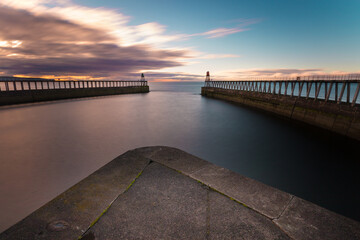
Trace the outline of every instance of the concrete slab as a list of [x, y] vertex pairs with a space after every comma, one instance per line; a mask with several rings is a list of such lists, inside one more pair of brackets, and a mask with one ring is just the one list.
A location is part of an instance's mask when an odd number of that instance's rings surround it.
[[288, 207], [284, 212], [279, 219], [273, 221], [294, 239], [302, 240], [303, 239], [319, 240], [323, 239], [342, 240], [351, 240], [360, 239], [360, 223], [335, 213], [329, 211], [314, 204], [297, 197], [294, 197]]
[[210, 163], [190, 154], [175, 148], [167, 147], [161, 147], [158, 151], [154, 152], [154, 153], [151, 157], [152, 160], [167, 166], [171, 168], [181, 172], [186, 175], [189, 175], [194, 172], [209, 164]]
[[206, 220], [207, 200], [207, 189], [201, 184], [187, 177], [157, 163], [151, 163], [144, 171], [131, 188], [117, 199], [99, 221], [91, 228], [87, 234], [94, 235], [96, 239], [201, 239], [205, 239], [207, 232]]
[[144, 171], [131, 188], [117, 199], [99, 221], [85, 234], [83, 239], [89, 238], [98, 239], [290, 239], [271, 220], [256, 212], [243, 206], [223, 195], [211, 190], [204, 185], [175, 171], [157, 163], [151, 163]]
[[211, 164], [207, 164], [207, 165], [190, 175], [194, 179], [198, 180], [224, 194], [244, 204], [270, 218], [277, 218], [286, 207], [293, 195], [291, 195], [249, 178], [242, 176], [227, 169]]
[[103, 212], [120, 193], [124, 192], [131, 183], [150, 161], [135, 152], [129, 152], [115, 159], [63, 193], [47, 204], [7, 230], [0, 234], [0, 239], [4, 240], [25, 239], [23, 240], [40, 239], [62, 239], [76, 239], [84, 233], [95, 219], [100, 216]]
[[273, 240], [291, 239], [282, 231], [269, 219], [250, 209], [245, 207], [214, 191], [209, 191], [209, 200], [210, 204], [209, 210], [210, 214], [209, 221], [210, 222], [209, 239], [250, 239], [248, 240], [261, 239]]
[[171, 147], [157, 146], [150, 146], [148, 147], [144, 147], [138, 148], [131, 150], [127, 151], [130, 152], [135, 152], [137, 154], [141, 155], [143, 157], [150, 159], [152, 159], [152, 156], [157, 152]]

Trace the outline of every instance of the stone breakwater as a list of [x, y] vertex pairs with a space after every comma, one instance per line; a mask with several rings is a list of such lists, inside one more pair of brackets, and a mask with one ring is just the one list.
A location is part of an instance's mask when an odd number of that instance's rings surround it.
[[168, 147], [159, 146], [139, 148], [129, 151], [116, 158], [7, 230], [0, 234], [0, 240], [33, 239], [190, 239], [341, 239], [360, 239], [360, 223], [330, 211], [292, 195], [208, 162], [178, 149]]
[[333, 101], [316, 100], [316, 101], [307, 99], [275, 94], [243, 91], [210, 87], [203, 87], [201, 92], [202, 96], [225, 100], [266, 111], [286, 118], [295, 120], [309, 124], [341, 134], [360, 141], [360, 108], [357, 106], [351, 106], [350, 104], [342, 103], [338, 104]]
[[[77, 98], [93, 97], [100, 96], [124, 94], [143, 93], [149, 93], [149, 87], [146, 82], [133, 81], [123, 82], [120, 81], [116, 82], [97, 81], [92, 83], [91, 81], [83, 82], [45, 82], [43, 81], [40, 88], [34, 88], [34, 84], [39, 85], [39, 83], [33, 82], [27, 89], [23, 89], [28, 86], [27, 82], [7, 83], [8, 88], [0, 92], [0, 105], [7, 105], [48, 101]], [[22, 89], [16, 87], [16, 85], [20, 85], [21, 83]], [[14, 86], [13, 89], [9, 89], [9, 86]], [[50, 86], [46, 84], [51, 84]]]

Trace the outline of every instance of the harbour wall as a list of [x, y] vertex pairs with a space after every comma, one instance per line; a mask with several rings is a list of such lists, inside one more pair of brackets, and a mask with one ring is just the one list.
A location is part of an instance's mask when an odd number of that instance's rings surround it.
[[[116, 158], [22, 220], [0, 234], [0, 240], [35, 239], [62, 239], [210, 239], [290, 239], [297, 240], [312, 239], [316, 240], [327, 239], [360, 239], [360, 223], [316, 205], [303, 199], [211, 163], [178, 149], [164, 146], [154, 146], [131, 150]], [[150, 171], [155, 168], [161, 168], [165, 171]], [[272, 235], [274, 231], [283, 234]], [[220, 196], [226, 201], [219, 201]], [[186, 178], [186, 182], [179, 181]], [[214, 198], [214, 194], [219, 196]], [[133, 234], [130, 238], [129, 233]]]
[[280, 95], [269, 93], [263, 93], [247, 91], [243, 91], [230, 89], [225, 89], [210, 87], [202, 87], [201, 92], [202, 96], [225, 100], [256, 108], [262, 110], [290, 119], [296, 120], [338, 133], [360, 141], [360, 108], [357, 106], [351, 106], [350, 104], [342, 103], [337, 104], [335, 101], [326, 101], [319, 99], [316, 100], [303, 97], [295, 97], [284, 95]]
[[119, 87], [87, 88], [82, 88], [60, 89], [45, 89], [35, 90], [13, 91], [6, 91], [0, 92], [0, 105], [6, 105], [37, 102], [59, 100], [64, 99], [79, 98], [100, 96], [113, 95], [123, 94], [142, 93], [149, 93], [149, 86], [128, 86], [126, 87]]

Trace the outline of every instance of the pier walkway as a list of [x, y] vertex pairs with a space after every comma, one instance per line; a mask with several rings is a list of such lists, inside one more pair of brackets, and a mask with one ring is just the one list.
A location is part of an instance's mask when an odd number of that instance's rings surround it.
[[166, 147], [147, 147], [129, 151], [115, 159], [74, 186], [0, 235], [0, 240], [33, 239], [82, 239], [86, 240], [103, 239], [299, 239], [360, 239], [360, 223], [329, 211], [299, 198], [205, 161], [178, 149]]

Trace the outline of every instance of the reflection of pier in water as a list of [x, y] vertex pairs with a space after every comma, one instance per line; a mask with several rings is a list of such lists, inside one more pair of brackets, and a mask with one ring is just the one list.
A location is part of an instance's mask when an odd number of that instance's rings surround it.
[[360, 140], [360, 102], [358, 99], [360, 88], [360, 74], [353, 75], [323, 76], [310, 76], [291, 78], [255, 79], [239, 81], [211, 81], [209, 73], [207, 73], [205, 85], [202, 89], [202, 95], [237, 102], [249, 106], [268, 111], [283, 116], [311, 124]]

